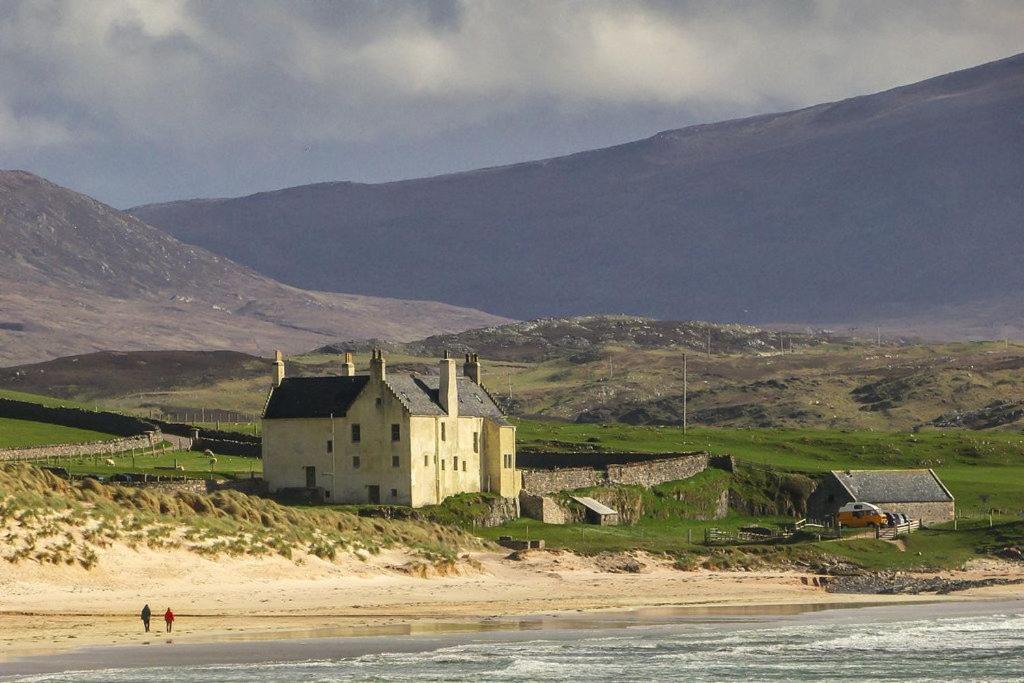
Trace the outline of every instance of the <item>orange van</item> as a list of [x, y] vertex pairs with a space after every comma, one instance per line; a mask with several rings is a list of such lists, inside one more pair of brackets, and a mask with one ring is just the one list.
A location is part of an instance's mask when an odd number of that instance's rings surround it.
[[856, 502], [846, 504], [840, 508], [836, 516], [838, 524], [847, 527], [885, 527], [889, 523], [885, 514], [879, 507], [869, 503]]

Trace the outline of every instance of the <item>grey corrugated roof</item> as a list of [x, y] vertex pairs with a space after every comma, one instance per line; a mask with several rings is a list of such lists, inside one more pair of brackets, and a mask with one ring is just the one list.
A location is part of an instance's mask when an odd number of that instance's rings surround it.
[[832, 471], [832, 473], [857, 501], [879, 503], [951, 502], [953, 497], [931, 469], [913, 469], [911, 470], [868, 470]]
[[573, 500], [585, 506], [598, 514], [604, 515], [617, 514], [617, 511], [590, 497], [576, 496], [572, 496]]
[[273, 389], [266, 406], [264, 418], [269, 419], [328, 417], [332, 414], [337, 417], [343, 417], [370, 379], [367, 375], [359, 376], [317, 377], [301, 377], [285, 378], [279, 386]]

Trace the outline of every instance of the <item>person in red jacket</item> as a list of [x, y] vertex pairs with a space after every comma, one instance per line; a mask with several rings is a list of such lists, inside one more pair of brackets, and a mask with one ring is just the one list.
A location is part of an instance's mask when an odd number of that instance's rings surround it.
[[171, 632], [173, 623], [175, 618], [174, 614], [169, 607], [164, 614], [164, 618], [166, 625], [166, 631]]

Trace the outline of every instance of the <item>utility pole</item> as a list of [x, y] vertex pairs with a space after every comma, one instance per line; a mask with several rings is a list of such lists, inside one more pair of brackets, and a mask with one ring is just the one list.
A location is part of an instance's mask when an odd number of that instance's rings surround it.
[[687, 364], [687, 356], [684, 352], [683, 357], [683, 381], [684, 385], [683, 390], [683, 434], [685, 435], [687, 431], [687, 409], [688, 387]]
[[707, 354], [710, 359], [711, 356], [711, 329], [709, 325], [707, 332]]
[[881, 346], [880, 327], [879, 325], [877, 328], [876, 326], [876, 345]]

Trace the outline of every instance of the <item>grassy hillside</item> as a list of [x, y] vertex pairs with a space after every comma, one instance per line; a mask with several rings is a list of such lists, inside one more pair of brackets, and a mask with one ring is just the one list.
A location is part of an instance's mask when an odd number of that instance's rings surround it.
[[16, 448], [67, 443], [81, 443], [117, 439], [116, 435], [52, 424], [0, 417], [0, 449], [7, 448]]
[[[687, 409], [689, 425], [901, 431], [934, 426], [991, 430], [1024, 428], [1024, 345], [1001, 342], [930, 344], [860, 342], [824, 334], [795, 334], [735, 326], [598, 317], [524, 323], [385, 346], [391, 372], [435, 373], [442, 349], [480, 351], [485, 384], [511, 414], [585, 422], [677, 425], [683, 423], [683, 353], [687, 354]], [[0, 371], [0, 389], [60, 397], [61, 401], [192, 422], [238, 422], [237, 430], [252, 433], [251, 419], [263, 409], [269, 387], [268, 360], [230, 353], [149, 352], [132, 354], [92, 354]], [[337, 374], [343, 349], [355, 347], [357, 372], [368, 369], [370, 342], [347, 342], [285, 359], [288, 376]], [[712, 354], [706, 352], [707, 331], [712, 333]]]
[[519, 447], [567, 451], [586, 449], [663, 452], [686, 450], [708, 450], [714, 454], [732, 455], [740, 460], [784, 470], [819, 473], [834, 469], [933, 468], [956, 497], [960, 508], [977, 510], [993, 508], [1006, 514], [1016, 514], [1024, 509], [1024, 435], [1013, 432], [978, 432], [963, 430], [928, 430], [915, 433], [816, 430], [692, 428], [684, 434], [682, 428], [618, 425], [588, 425], [518, 420]]

